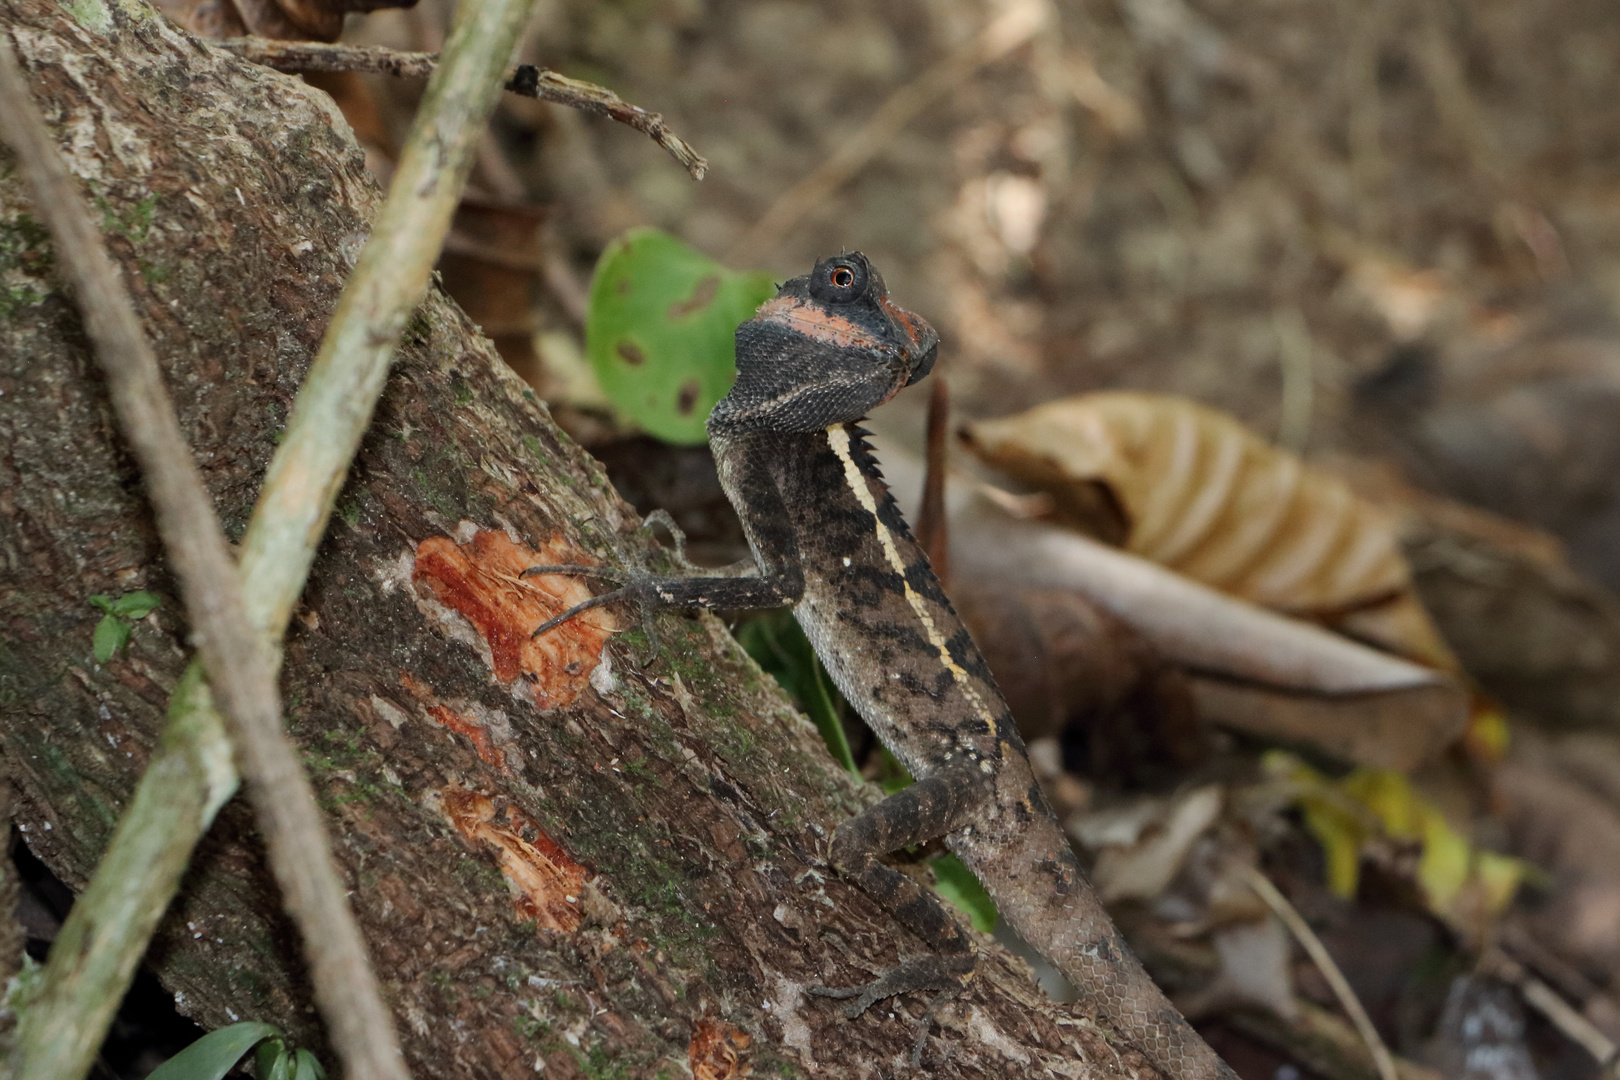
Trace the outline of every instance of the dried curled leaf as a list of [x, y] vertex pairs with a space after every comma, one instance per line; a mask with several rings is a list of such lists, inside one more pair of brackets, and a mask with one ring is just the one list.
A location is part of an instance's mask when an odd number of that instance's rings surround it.
[[[972, 424], [964, 434], [970, 446], [987, 462], [1053, 495], [1059, 516], [1092, 532], [1114, 532], [1126, 549], [1191, 578], [1266, 607], [1301, 615], [1355, 623], [1355, 632], [1436, 666], [1454, 667], [1449, 652], [1411, 593], [1410, 571], [1400, 551], [1392, 517], [1354, 494], [1341, 479], [1309, 467], [1293, 454], [1272, 447], [1232, 417], [1186, 399], [1131, 392], [1103, 392], [1068, 398], [1015, 416]], [[1113, 530], [1098, 517], [1109, 507], [1117, 517]]]

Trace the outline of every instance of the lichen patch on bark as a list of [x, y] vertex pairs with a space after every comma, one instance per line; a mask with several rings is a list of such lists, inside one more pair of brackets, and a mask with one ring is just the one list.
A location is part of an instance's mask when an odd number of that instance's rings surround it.
[[471, 623], [488, 649], [488, 659], [497, 681], [507, 685], [525, 676], [531, 683], [535, 704], [543, 709], [567, 706], [584, 691], [609, 637], [620, 629], [616, 618], [600, 608], [565, 623], [537, 640], [530, 635], [543, 621], [593, 596], [583, 579], [565, 575], [521, 576], [523, 571], [536, 565], [593, 563], [590, 559], [557, 538], [544, 542], [537, 551], [513, 542], [502, 530], [477, 529], [465, 543], [443, 536], [427, 538], [417, 546], [412, 581], [427, 589], [435, 601], [457, 612]]
[[504, 813], [497, 813], [494, 801], [488, 795], [451, 784], [438, 792], [441, 811], [458, 832], [472, 844], [491, 847], [497, 854], [500, 868], [512, 892], [515, 916], [521, 921], [533, 921], [542, 929], [567, 933], [577, 930], [583, 918], [582, 903], [588, 872], [530, 818], [514, 806], [507, 806]]

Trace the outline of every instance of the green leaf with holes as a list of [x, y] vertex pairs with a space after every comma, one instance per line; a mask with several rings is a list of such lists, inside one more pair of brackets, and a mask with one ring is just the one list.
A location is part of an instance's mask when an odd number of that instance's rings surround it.
[[609, 245], [597, 264], [590, 291], [586, 322], [586, 353], [601, 386], [620, 417], [671, 443], [700, 444], [706, 440], [705, 422], [714, 404], [728, 391], [735, 378], [734, 331], [762, 303], [776, 294], [772, 279], [763, 273], [731, 271], [666, 233], [647, 227], [629, 231]]

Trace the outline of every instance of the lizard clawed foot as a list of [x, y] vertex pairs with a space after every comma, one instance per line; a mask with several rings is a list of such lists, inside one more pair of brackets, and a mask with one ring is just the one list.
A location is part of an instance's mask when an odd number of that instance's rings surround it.
[[[530, 566], [518, 575], [523, 578], [545, 575], [562, 575], [596, 577], [620, 585], [625, 579], [622, 573], [604, 567], [572, 564]], [[538, 638], [560, 625], [587, 611], [616, 601], [627, 591], [623, 587], [611, 592], [597, 596], [578, 604], [547, 620], [531, 633], [531, 639]]]
[[592, 598], [575, 605], [544, 622], [532, 632], [531, 639], [539, 638], [553, 629], [587, 611], [613, 603], [625, 598], [633, 590], [622, 588]]
[[652, 622], [653, 608], [648, 601], [654, 589], [652, 576], [639, 571], [612, 570], [597, 566], [571, 565], [544, 565], [527, 568], [520, 573], [523, 577], [547, 574], [566, 574], [601, 578], [621, 587], [581, 602], [546, 620], [531, 633], [531, 639], [536, 639], [585, 612], [619, 602], [629, 602], [638, 609], [649, 647], [648, 659], [639, 664], [644, 668], [659, 651], [658, 639]]
[[587, 611], [623, 600], [634, 600], [639, 594], [633, 576], [620, 571], [600, 566], [569, 564], [531, 566], [520, 572], [520, 577], [547, 575], [563, 575], [599, 578], [621, 586], [617, 589], [591, 598], [573, 606], [544, 622], [532, 632], [531, 639], [538, 638]]
[[929, 954], [903, 962], [869, 983], [859, 986], [842, 988], [815, 986], [806, 988], [807, 994], [839, 1000], [853, 1000], [841, 1010], [846, 1019], [855, 1019], [878, 1001], [905, 993], [917, 991], [936, 991], [917, 1023], [917, 1034], [910, 1057], [911, 1067], [917, 1067], [939, 1007], [962, 991], [975, 966], [976, 956], [972, 954], [960, 955]]
[[[619, 586], [614, 590], [577, 604], [544, 622], [532, 632], [531, 639], [538, 638], [587, 611], [621, 601], [635, 602], [647, 599], [651, 575], [642, 572], [617, 570], [597, 565], [567, 564], [534, 565], [521, 571], [520, 576], [561, 575], [598, 578]], [[649, 531], [661, 524], [671, 535], [674, 545], [673, 557], [678, 566], [687, 571], [699, 570], [685, 556], [686, 536], [666, 510], [654, 509], [643, 521], [639, 531]], [[656, 655], [658, 648], [646, 605], [641, 603], [643, 628], [651, 645], [652, 654]]]

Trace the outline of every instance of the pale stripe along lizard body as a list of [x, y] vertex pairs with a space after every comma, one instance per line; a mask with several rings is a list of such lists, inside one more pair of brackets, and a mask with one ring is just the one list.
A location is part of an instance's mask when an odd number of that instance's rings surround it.
[[856, 421], [932, 368], [938, 336], [923, 320], [889, 303], [882, 279], [861, 254], [824, 259], [809, 276], [790, 280], [737, 331], [738, 381], [709, 417], [708, 432], [723, 486], [738, 512], [757, 563], [757, 574], [721, 577], [655, 577], [631, 571], [625, 586], [549, 621], [537, 634], [589, 607], [621, 598], [655, 608], [701, 606], [728, 610], [789, 605], [839, 689], [917, 782], [837, 827], [831, 861], [933, 948], [864, 987], [818, 992], [855, 999], [846, 1011], [853, 1017], [876, 1000], [912, 990], [946, 994], [970, 978], [975, 958], [970, 940], [934, 894], [878, 860], [884, 854], [940, 837], [982, 881], [1004, 919], [1074, 984], [1088, 1004], [1171, 1080], [1236, 1078], [1163, 995], [1125, 944], [1092, 890], [1040, 789], [1003, 697], [888, 491]]

